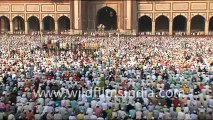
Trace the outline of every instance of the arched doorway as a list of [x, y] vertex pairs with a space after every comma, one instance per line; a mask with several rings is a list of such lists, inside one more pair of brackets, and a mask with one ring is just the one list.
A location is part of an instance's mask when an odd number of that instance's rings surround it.
[[204, 32], [205, 28], [205, 18], [204, 17], [200, 15], [198, 15], [194, 16], [191, 20], [191, 32]]
[[10, 31], [10, 26], [9, 19], [7, 17], [3, 16], [1, 17], [0, 18], [0, 29], [1, 33], [5, 32]]
[[30, 34], [30, 32], [40, 31], [39, 19], [37, 17], [33, 16], [29, 18], [28, 21], [28, 26], [29, 30], [28, 28]]
[[13, 29], [15, 33], [17, 33], [24, 32], [25, 28], [24, 19], [22, 17], [18, 16], [14, 18], [13, 21]]
[[213, 32], [213, 15], [209, 20], [209, 32]]
[[173, 31], [176, 32], [186, 32], [187, 22], [187, 21], [186, 17], [182, 16], [183, 15], [180, 15], [176, 16], [173, 20]]
[[138, 21], [138, 31], [141, 32], [151, 32], [152, 30], [152, 19], [149, 17], [145, 15], [145, 16], [140, 17]]
[[63, 16], [59, 18], [58, 21], [58, 27], [59, 33], [62, 32], [66, 32], [64, 31], [70, 30], [70, 19], [68, 17], [64, 16]]
[[55, 22], [53, 18], [49, 16], [45, 16], [47, 17], [43, 18], [43, 29], [45, 32], [50, 31], [52, 32], [55, 31]]
[[166, 16], [162, 15], [158, 17], [155, 22], [156, 32], [169, 32], [169, 20]]
[[97, 13], [97, 26], [101, 24], [105, 26], [105, 30], [116, 30], [117, 28], [117, 14], [115, 10], [109, 7], [103, 7], [105, 8], [101, 8]]

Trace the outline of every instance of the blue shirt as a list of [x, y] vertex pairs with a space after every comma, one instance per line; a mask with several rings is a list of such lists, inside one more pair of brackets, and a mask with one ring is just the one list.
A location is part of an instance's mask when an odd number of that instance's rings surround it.
[[133, 86], [136, 93], [139, 89], [139, 87], [135, 85], [136, 86]]
[[55, 101], [55, 105], [56, 107], [60, 107], [61, 105], [61, 101]]
[[136, 110], [135, 109], [131, 109], [129, 112], [129, 115], [131, 115], [131, 118], [135, 118], [136, 114]]
[[166, 98], [166, 91], [164, 90], [163, 91], [162, 90], [160, 94], [162, 98]]
[[93, 99], [92, 96], [87, 96], [87, 102], [90, 103], [91, 103], [92, 99]]
[[80, 111], [80, 112], [85, 113], [86, 111], [86, 110], [85, 106], [81, 106], [79, 107]]
[[77, 106], [77, 101], [73, 100], [71, 102], [71, 107], [74, 108]]

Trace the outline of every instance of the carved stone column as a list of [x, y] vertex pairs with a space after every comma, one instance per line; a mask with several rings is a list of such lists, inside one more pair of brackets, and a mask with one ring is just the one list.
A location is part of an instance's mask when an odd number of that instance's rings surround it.
[[152, 35], [155, 35], [155, 21], [152, 21]]
[[55, 32], [58, 33], [58, 23], [59, 22], [55, 21]]
[[13, 24], [13, 22], [11, 20], [9, 24], [10, 24], [10, 32], [12, 35], [13, 32], [13, 27], [14, 29]]
[[173, 33], [173, 22], [171, 20], [169, 23], [169, 35], [172, 35]]
[[189, 21], [187, 21], [187, 33], [186, 31], [187, 35], [188, 35], [192, 34], [190, 32], [191, 26], [191, 22]]
[[205, 22], [205, 35], [208, 35], [209, 33], [209, 21], [207, 19]]
[[28, 23], [29, 22], [25, 21], [25, 34], [28, 34]]

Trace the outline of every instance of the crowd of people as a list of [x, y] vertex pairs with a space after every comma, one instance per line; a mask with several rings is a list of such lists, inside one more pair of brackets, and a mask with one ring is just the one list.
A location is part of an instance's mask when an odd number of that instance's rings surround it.
[[154, 36], [141, 36], [133, 37], [129, 36], [109, 37], [77, 36], [49, 35], [43, 36], [31, 35], [29, 36], [21, 35], [0, 36], [0, 120], [73, 120], [90, 120], [94, 119], [101, 120], [111, 120], [120, 119], [131, 120], [135, 119], [140, 120], [174, 119], [183, 120], [212, 119], [213, 113], [213, 83], [213, 37], [202, 37], [194, 36], [190, 37]]

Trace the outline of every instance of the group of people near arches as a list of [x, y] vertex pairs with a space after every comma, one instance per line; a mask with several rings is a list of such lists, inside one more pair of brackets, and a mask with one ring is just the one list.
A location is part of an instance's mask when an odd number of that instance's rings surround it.
[[[130, 120], [138, 119], [139, 120], [176, 119], [181, 120], [212, 119], [213, 113], [213, 83], [213, 37], [201, 37], [193, 36], [189, 37], [173, 36], [139, 36], [135, 37], [127, 36], [114, 37], [74, 36], [52, 35], [44, 35], [41, 40], [40, 36], [10, 35], [12, 36], [0, 36], [0, 119], [17, 120], [22, 120], [26, 119], [31, 120], [68, 120], [90, 120], [94, 119], [101, 120], [121, 119]], [[51, 45], [57, 46], [57, 50], [51, 50]], [[47, 45], [44, 50], [45, 43]]]

